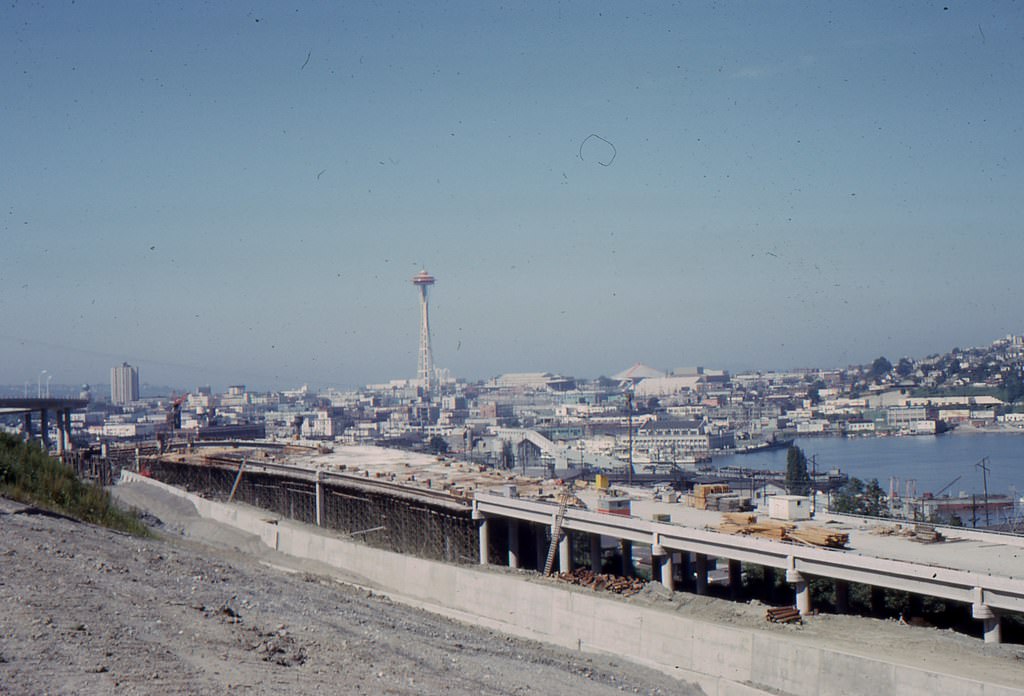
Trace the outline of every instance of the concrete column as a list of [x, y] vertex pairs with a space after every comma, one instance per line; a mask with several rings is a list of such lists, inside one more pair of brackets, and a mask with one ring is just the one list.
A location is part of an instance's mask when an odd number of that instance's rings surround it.
[[675, 587], [673, 572], [672, 554], [659, 545], [652, 545], [652, 570], [656, 563], [660, 566], [660, 581], [665, 588], [670, 591], [674, 591]]
[[732, 559], [728, 559], [728, 573], [730, 593], [731, 598], [735, 600], [742, 594], [742, 565], [740, 561]]
[[834, 580], [835, 604], [837, 612], [841, 613], [845, 613], [849, 611], [849, 583], [841, 580]]
[[985, 643], [1001, 643], [1001, 631], [1000, 618], [988, 605], [984, 603], [984, 594], [982, 588], [974, 588], [974, 601], [972, 605], [972, 614], [973, 618], [981, 620], [983, 624], [983, 635]]
[[619, 541], [621, 556], [621, 575], [625, 577], [631, 577], [635, 576], [632, 557], [632, 541], [623, 539]]
[[57, 436], [56, 449], [58, 456], [63, 457], [65, 440], [64, 424], [62, 411], [57, 410], [55, 414], [56, 418]]
[[315, 522], [316, 526], [321, 527], [323, 526], [323, 500], [324, 496], [322, 480], [322, 470], [316, 470], [315, 489]]
[[699, 595], [706, 595], [708, 591], [708, 559], [707, 555], [700, 553], [695, 553], [695, 560], [696, 586], [696, 593]]
[[478, 519], [479, 523], [479, 563], [482, 565], [487, 565], [489, 560], [489, 540], [488, 519], [481, 514], [475, 513], [479, 515]]
[[795, 600], [796, 606], [801, 615], [808, 615], [811, 611], [811, 603], [809, 586], [802, 574], [794, 568], [789, 568], [786, 572], [786, 581], [794, 586], [795, 594]]
[[572, 571], [571, 556], [571, 538], [569, 530], [564, 530], [558, 546], [559, 558], [559, 571], [563, 573], [568, 573]]
[[48, 419], [48, 410], [43, 408], [40, 412], [40, 432], [43, 448], [47, 450], [49, 449]]
[[600, 573], [602, 569], [602, 552], [600, 535], [596, 534], [590, 534], [590, 562], [591, 570], [595, 573]]
[[519, 536], [520, 528], [518, 520], [511, 518], [508, 521], [508, 566], [516, 569], [520, 567], [520, 543]]
[[26, 437], [26, 440], [30, 441], [33, 437], [32, 416], [32, 412], [30, 411], [24, 413], [24, 429]]
[[71, 413], [70, 409], [64, 409], [65, 423], [65, 433], [67, 440], [65, 446], [65, 451], [71, 451], [72, 447], [71, 434], [72, 434], [71, 417]]
[[972, 614], [973, 618], [981, 620], [983, 624], [983, 635], [985, 643], [1001, 643], [1001, 626], [999, 616], [993, 612], [991, 608], [983, 604], [972, 604]]
[[651, 582], [662, 583], [661, 566], [662, 557], [666, 554], [666, 550], [656, 541], [649, 546], [651, 577]]
[[679, 562], [680, 566], [680, 575], [682, 583], [681, 589], [686, 589], [690, 587], [692, 582], [691, 553], [687, 551], [680, 552], [680, 558]]

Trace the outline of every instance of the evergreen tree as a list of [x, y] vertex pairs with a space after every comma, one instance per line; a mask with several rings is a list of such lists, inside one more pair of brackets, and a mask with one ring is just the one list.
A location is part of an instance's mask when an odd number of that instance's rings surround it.
[[432, 435], [428, 442], [428, 448], [432, 453], [440, 455], [447, 453], [449, 448], [446, 440], [442, 437], [438, 435]]
[[858, 478], [852, 477], [833, 494], [829, 508], [830, 512], [853, 514], [858, 514], [859, 508], [860, 500], [864, 492], [864, 482]]
[[885, 493], [876, 477], [867, 483], [853, 476], [833, 496], [830, 506], [830, 512], [844, 513], [880, 517], [885, 513]]
[[787, 465], [785, 486], [790, 495], [807, 495], [810, 490], [810, 476], [808, 472], [806, 457], [801, 449], [795, 446], [790, 446], [787, 452]]
[[879, 380], [890, 372], [893, 368], [891, 362], [883, 356], [881, 356], [873, 361], [868, 376], [871, 379], [876, 381]]

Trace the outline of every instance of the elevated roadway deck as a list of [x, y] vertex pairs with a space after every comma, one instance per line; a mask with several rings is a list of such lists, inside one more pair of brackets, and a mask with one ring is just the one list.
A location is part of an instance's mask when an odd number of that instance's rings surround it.
[[[972, 605], [973, 615], [984, 622], [987, 641], [999, 641], [998, 611], [1024, 613], [1024, 543], [1018, 538], [972, 532], [970, 538], [952, 536], [956, 531], [946, 530], [950, 536], [946, 542], [925, 545], [902, 537], [876, 535], [867, 526], [839, 524], [829, 525], [850, 533], [849, 549], [831, 549], [716, 532], [721, 514], [690, 509], [675, 505], [671, 522], [606, 514], [570, 507], [565, 513], [561, 529], [651, 545], [651, 555], [670, 565], [673, 552], [691, 553], [699, 556], [721, 558], [783, 570], [796, 591], [798, 607], [805, 613], [811, 609], [805, 575], [899, 590]], [[514, 520], [553, 526], [558, 507], [554, 503], [505, 497], [480, 490], [474, 496], [474, 514], [481, 520], [495, 519]], [[481, 547], [485, 544], [486, 526], [482, 524]]]

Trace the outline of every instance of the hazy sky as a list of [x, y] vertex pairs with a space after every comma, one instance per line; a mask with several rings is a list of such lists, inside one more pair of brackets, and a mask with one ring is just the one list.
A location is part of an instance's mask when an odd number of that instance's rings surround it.
[[121, 359], [140, 365], [142, 381], [173, 384], [350, 385], [415, 375], [419, 301], [409, 278], [423, 266], [437, 277], [431, 304], [436, 363], [472, 380], [509, 371], [547, 370], [580, 376], [611, 374], [639, 360], [661, 368], [695, 365], [733, 369], [831, 366], [939, 352], [1024, 331], [1020, 284], [1024, 250], [1024, 7], [1019, 3], [920, 2], [518, 3], [163, 3], [7, 1], [0, 10], [0, 382], [20, 384], [47, 368], [57, 383], [104, 382]]

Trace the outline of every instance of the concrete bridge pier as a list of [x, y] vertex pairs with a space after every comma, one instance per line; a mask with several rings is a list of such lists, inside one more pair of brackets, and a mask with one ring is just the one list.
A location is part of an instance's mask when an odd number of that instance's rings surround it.
[[685, 590], [691, 587], [692, 582], [691, 553], [687, 551], [682, 551], [679, 555], [679, 560], [681, 584], [679, 588]]
[[62, 456], [66, 452], [70, 452], [71, 446], [71, 440], [70, 436], [71, 430], [69, 409], [56, 409], [55, 416], [57, 428], [57, 442], [56, 444], [57, 454]]
[[632, 541], [623, 539], [619, 541], [621, 556], [621, 575], [625, 577], [635, 577], [635, 572], [632, 556]]
[[559, 572], [568, 573], [572, 571], [571, 552], [571, 533], [567, 530], [563, 530], [561, 538], [558, 543], [558, 556]]
[[48, 429], [48, 409], [41, 409], [40, 414], [40, 431], [41, 439], [44, 449], [48, 451], [50, 444]]
[[974, 588], [974, 601], [972, 604], [972, 617], [982, 621], [983, 629], [983, 635], [985, 643], [1001, 643], [1001, 624], [999, 615], [994, 612], [988, 605], [983, 602], [984, 597], [982, 588]]
[[602, 570], [602, 556], [601, 537], [597, 534], [590, 534], [590, 562], [591, 570], [595, 573], [600, 573]]
[[508, 567], [518, 569], [520, 566], [520, 525], [518, 520], [511, 518], [508, 521]]
[[63, 413], [64, 415], [64, 432], [66, 440], [65, 447], [65, 451], [70, 452], [72, 448], [71, 435], [72, 431], [71, 422], [71, 409], [64, 409]]
[[60, 409], [55, 412], [57, 431], [56, 451], [58, 456], [63, 457], [65, 449], [65, 438], [63, 412]]
[[696, 552], [695, 557], [695, 581], [696, 593], [699, 595], [706, 595], [708, 592], [708, 555]]
[[487, 565], [489, 561], [489, 529], [487, 517], [481, 513], [476, 508], [472, 512], [472, 519], [478, 521], [479, 561], [480, 565]]
[[985, 643], [1001, 643], [1001, 628], [1000, 617], [989, 607], [985, 605], [972, 605], [972, 614], [973, 618], [981, 620], [983, 625], [983, 635]]
[[652, 544], [651, 549], [652, 575], [656, 566], [660, 571], [660, 581], [665, 588], [670, 591], [674, 591], [675, 585], [673, 575], [673, 570], [672, 555], [663, 547], [659, 544]]
[[811, 611], [811, 602], [809, 585], [806, 580], [800, 572], [791, 566], [786, 571], [786, 581], [794, 586], [796, 606], [801, 615], [808, 615]]
[[32, 411], [27, 411], [23, 414], [24, 420], [24, 431], [26, 439], [30, 441], [33, 437], [32, 416]]

